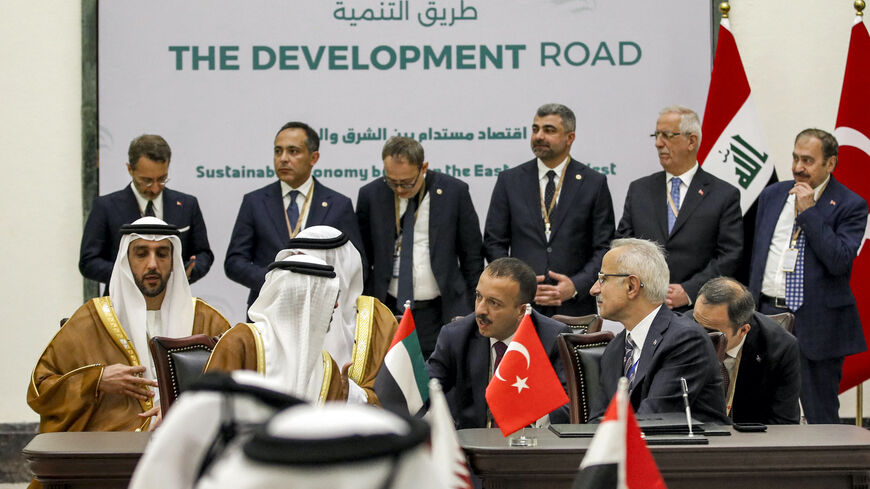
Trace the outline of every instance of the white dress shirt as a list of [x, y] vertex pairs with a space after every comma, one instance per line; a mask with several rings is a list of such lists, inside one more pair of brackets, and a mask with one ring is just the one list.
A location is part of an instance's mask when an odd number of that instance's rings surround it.
[[670, 194], [672, 185], [672, 179], [675, 177], [679, 177], [681, 181], [679, 192], [680, 197], [677, 209], [679, 210], [684, 202], [693, 178], [697, 172], [699, 166], [697, 162], [688, 170], [680, 175], [674, 175], [666, 171], [666, 198]]
[[[537, 159], [537, 163], [540, 191], [540, 195], [544, 197], [546, 186], [549, 180], [547, 173], [551, 170], [555, 172], [554, 185], [558, 188], [559, 184], [564, 168], [570, 160], [570, 156], [568, 156], [558, 165], [552, 169], [548, 167], [539, 159]], [[555, 202], [554, 207], [558, 204], [559, 197], [561, 192], [558, 192], [554, 198]]]
[[[131, 187], [138, 204], [141, 216], [145, 217], [145, 210], [149, 201], [150, 200], [141, 195], [133, 182], [130, 183]], [[154, 217], [166, 221], [163, 218], [163, 208], [162, 191], [151, 201], [154, 212]]]
[[[413, 259], [413, 292], [415, 300], [431, 300], [441, 296], [440, 291], [431, 266], [429, 240], [430, 197], [429, 192], [427, 192], [418, 208], [414, 228]], [[398, 294], [398, 277], [392, 277], [388, 289], [388, 293], [395, 298]], [[403, 215], [408, 205], [408, 199], [399, 198], [399, 217]]]
[[[290, 204], [290, 192], [296, 189], [299, 193], [296, 197], [296, 202], [300, 218], [303, 220], [299, 228], [301, 230], [305, 228], [307, 223], [308, 213], [303, 216], [302, 213], [309, 190], [313, 184], [313, 180], [310, 174], [308, 179], [301, 185], [297, 188], [292, 187], [284, 181], [280, 181], [285, 212]], [[312, 200], [314, 197], [312, 193]]]
[[[646, 316], [631, 330], [626, 333], [630, 335], [631, 339], [635, 342], [636, 346], [633, 350], [632, 363], [639, 362], [646, 336], [648, 335], [649, 329], [654, 319], [662, 306], [662, 304], [653, 310]], [[641, 366], [637, 365], [636, 370]]]

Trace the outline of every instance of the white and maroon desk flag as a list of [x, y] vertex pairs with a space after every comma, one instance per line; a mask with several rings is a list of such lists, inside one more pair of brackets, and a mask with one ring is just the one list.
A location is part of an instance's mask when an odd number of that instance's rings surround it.
[[385, 357], [383, 365], [375, 380], [374, 389], [382, 405], [392, 409], [406, 408], [411, 415], [416, 415], [428, 400], [429, 396], [428, 386], [429, 378], [416, 330], [411, 308], [406, 308], [391, 344]]
[[505, 436], [509, 435], [567, 403], [569, 399], [543, 347], [533, 323], [530, 312], [526, 312], [486, 390], [485, 397], [494, 419]]
[[431, 426], [431, 446], [433, 461], [442, 479], [444, 486], [453, 489], [472, 489], [473, 485], [470, 478], [470, 472], [467, 466], [464, 452], [460, 446], [454, 422], [449, 409], [445, 396], [437, 379], [433, 379], [429, 381], [430, 407], [426, 416]]
[[666, 489], [666, 486], [647, 446], [641, 435], [633, 410], [628, 401], [628, 381], [622, 377], [616, 393], [611, 401], [584, 457], [580, 465], [580, 471], [571, 489]]
[[736, 43], [726, 16], [722, 19], [718, 33], [718, 40], [702, 126], [702, 139], [698, 154], [698, 162], [708, 172], [733, 185], [740, 191], [742, 212], [746, 214], [774, 173], [774, 163], [770, 158], [758, 115]]
[[[839, 144], [838, 163], [834, 173], [836, 178], [870, 202], [870, 108], [870, 33], [858, 15], [852, 28], [843, 84], [834, 134]], [[852, 268], [851, 288], [855, 296], [866, 339], [870, 340], [870, 259], [870, 248], [863, 250], [869, 233], [865, 231], [864, 240]], [[847, 390], [870, 378], [870, 351], [846, 357], [839, 392]]]

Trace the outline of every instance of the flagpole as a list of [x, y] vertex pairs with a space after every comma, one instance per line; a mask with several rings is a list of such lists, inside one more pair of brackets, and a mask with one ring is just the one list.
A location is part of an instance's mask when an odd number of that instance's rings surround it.
[[[860, 427], [863, 426], [863, 381], [856, 386], [856, 425]], [[863, 17], [863, 11], [866, 6], [864, 0], [855, 0], [853, 5], [856, 11], [856, 16], [860, 18]]]

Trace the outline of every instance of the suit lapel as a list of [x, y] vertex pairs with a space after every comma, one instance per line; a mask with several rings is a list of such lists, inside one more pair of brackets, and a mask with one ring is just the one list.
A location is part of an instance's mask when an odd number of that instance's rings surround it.
[[663, 304], [654, 318], [651, 324], [642, 348], [641, 356], [638, 363], [637, 370], [634, 381], [631, 389], [642, 384], [648, 372], [654, 355], [661, 342], [664, 333], [669, 326], [670, 322], [673, 317], [673, 313]]
[[[573, 207], [572, 202], [579, 194], [583, 183], [580, 163], [571, 159], [567, 163], [568, 167], [565, 172], [564, 179], [560, 191], [557, 202], [550, 217], [551, 227], [551, 241], [560, 228], [561, 223], [570, 212]], [[538, 183], [538, 192], [540, 192], [540, 186]]]
[[283, 242], [289, 240], [289, 235], [285, 218], [286, 216], [286, 210], [283, 204], [283, 197], [281, 193], [281, 188], [280, 181], [276, 181], [273, 185], [269, 186], [264, 194], [264, 205], [273, 224], [279, 240]]
[[538, 235], [545, 243], [545, 228], [543, 219], [541, 215], [541, 197], [540, 184], [537, 169], [537, 160], [533, 160], [523, 166], [525, 174], [522, 178], [522, 191], [526, 196], [520, 199], [529, 215], [528, 222], [534, 223]]
[[440, 202], [443, 198], [443, 194], [438, 193], [443, 190], [438, 185], [438, 172], [427, 172], [426, 177], [426, 194], [429, 198], [428, 227], [428, 232], [430, 256], [435, 256], [437, 248], [439, 245], [436, 241], [440, 234], [438, 232], [442, 222], [446, 217], [446, 213], [440, 213], [435, 210], [443, 208]]
[[[772, 239], [776, 224], [782, 211], [788, 197], [788, 187], [784, 185], [776, 189], [776, 194], [771, 197], [769, 206], [766, 206], [764, 214], [760, 216], [761, 222], [756, 225], [756, 229], [760, 231], [754, 238], [754, 243], [764, 243], [767, 247]], [[769, 253], [763, 252], [759, 255], [764, 257], [761, 263], [762, 271]]]
[[686, 194], [685, 200], [680, 207], [679, 213], [674, 225], [671, 235], [676, 234], [679, 230], [701, 204], [703, 200], [708, 194], [708, 187], [710, 183], [709, 175], [699, 167]]
[[323, 187], [317, 180], [312, 177], [313, 181], [313, 185], [312, 200], [309, 206], [307, 219], [305, 223], [305, 227], [310, 227], [316, 225], [323, 224], [326, 220], [329, 210], [331, 202], [331, 196], [324, 195]]
[[170, 224], [178, 224], [180, 221], [179, 217], [182, 209], [180, 200], [175, 199], [173, 195], [169, 195], [173, 192], [165, 188], [161, 194], [164, 221]]
[[656, 174], [655, 178], [651, 179], [652, 187], [648, 189], [652, 205], [655, 220], [658, 225], [659, 235], [656, 240], [661, 243], [667, 242], [668, 232], [667, 214], [668, 204], [666, 196], [667, 190], [666, 175], [663, 171]]
[[472, 340], [468, 350], [469, 358], [469, 374], [471, 378], [472, 386], [472, 395], [476, 403], [479, 403], [483, 408], [483, 412], [476, 415], [482, 415], [483, 422], [486, 423], [486, 418], [487, 404], [485, 398], [485, 391], [489, 382], [490, 344], [489, 339], [481, 335], [477, 330], [476, 324], [472, 324]]
[[826, 187], [820, 196], [816, 204], [819, 208], [819, 210], [825, 220], [833, 213], [841, 198], [841, 187], [838, 181], [836, 181], [832, 175]]
[[126, 212], [124, 223], [131, 223], [142, 217], [138, 202], [133, 192], [132, 188], [128, 185], [126, 188], [125, 192], [122, 193], [123, 199], [122, 205], [120, 207], [121, 212]]

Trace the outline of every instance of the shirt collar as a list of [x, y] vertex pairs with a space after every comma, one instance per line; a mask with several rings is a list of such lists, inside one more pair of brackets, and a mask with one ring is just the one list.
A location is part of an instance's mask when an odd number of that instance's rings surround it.
[[680, 175], [676, 175], [666, 172], [666, 182], [669, 183], [673, 177], [679, 177], [682, 185], [686, 185], [687, 189], [690, 185], [692, 180], [697, 172], [699, 167], [697, 160], [694, 165], [687, 171]]
[[[544, 164], [540, 158], [537, 159], [537, 164], [539, 180], [543, 180], [547, 178], [547, 172], [552, 170]], [[570, 154], [558, 165], [552, 169], [556, 174], [557, 180], [562, 175], [563, 169], [570, 159]]]
[[516, 331], [511, 335], [507, 338], [503, 340], [499, 340], [491, 337], [489, 338], [490, 342], [490, 348], [492, 349], [496, 341], [501, 341], [507, 345], [509, 345], [516, 333]]
[[[829, 174], [828, 177], [819, 185], [813, 189], [814, 193], [814, 199], [817, 203], [821, 194], [824, 190], [829, 182], [831, 177]], [[795, 194], [789, 194], [787, 198], [787, 203], [793, 203], [795, 199]]]
[[281, 185], [282, 193], [282, 197], [286, 196], [290, 191], [295, 190], [299, 191], [303, 198], [306, 197], [310, 188], [313, 183], [313, 178], [310, 174], [305, 182], [297, 188], [294, 188], [282, 180], [279, 180]]
[[727, 350], [726, 354], [730, 357], [735, 359], [742, 348], [742, 347], [746, 339], [746, 335], [744, 335], [739, 344], [733, 348], [728, 350]]
[[[140, 212], [144, 213], [144, 211], [150, 199], [148, 199], [141, 195], [133, 182], [131, 182], [130, 185], [139, 206]], [[162, 197], [162, 190], [153, 200], [153, 208], [157, 214], [159, 209], [161, 211], [159, 215], [162, 215], [162, 206], [163, 202]]]
[[662, 306], [662, 304], [653, 310], [638, 323], [630, 332], [631, 337], [635, 344], [637, 345], [638, 349], [642, 349], [647, 335], [648, 335], [649, 329], [654, 319]]

